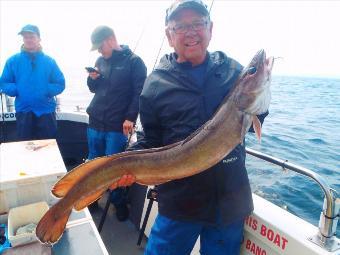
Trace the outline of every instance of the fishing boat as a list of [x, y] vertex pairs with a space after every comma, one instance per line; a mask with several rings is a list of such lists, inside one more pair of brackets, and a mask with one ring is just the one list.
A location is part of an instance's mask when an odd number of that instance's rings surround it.
[[[324, 178], [318, 174], [308, 169], [275, 157], [247, 148], [246, 150], [249, 157], [254, 157], [309, 178], [316, 182], [324, 194], [324, 203], [320, 211], [320, 219], [317, 227], [282, 208], [277, 206], [256, 194], [253, 195], [255, 210], [245, 221], [244, 238], [240, 254], [249, 255], [267, 255], [272, 254], [309, 255], [319, 254], [340, 255], [340, 239], [335, 235], [339, 219], [340, 205], [340, 199]], [[157, 213], [157, 195], [153, 187], [147, 187], [139, 185], [134, 185], [130, 188], [129, 195], [130, 216], [127, 222], [119, 222], [115, 219], [114, 214], [106, 195], [99, 201], [99, 207], [91, 211], [91, 215], [87, 209], [78, 214], [73, 213], [67, 226], [78, 226], [87, 227], [79, 222], [88, 224], [88, 233], [82, 229], [68, 227], [61, 240], [52, 248], [55, 254], [83, 254], [127, 254], [131, 255], [142, 254], [152, 225]], [[81, 163], [86, 159], [87, 151], [86, 131], [88, 115], [77, 106], [74, 111], [57, 110], [58, 131], [57, 142], [61, 156], [65, 165], [68, 170]], [[0, 115], [1, 146], [18, 141], [15, 134], [15, 114], [11, 98], [2, 95], [1, 116]], [[92, 249], [87, 249], [87, 241], [98, 248], [98, 252], [94, 253]], [[191, 254], [199, 254], [199, 242], [198, 240]], [[8, 212], [1, 212], [4, 220]]]

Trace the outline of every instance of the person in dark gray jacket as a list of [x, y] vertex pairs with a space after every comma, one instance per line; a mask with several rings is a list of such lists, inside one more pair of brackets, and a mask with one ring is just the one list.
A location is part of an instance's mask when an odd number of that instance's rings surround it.
[[[143, 131], [138, 140], [130, 149], [139, 149], [165, 146], [185, 139], [211, 118], [225, 97], [231, 90], [243, 68], [241, 64], [220, 51], [212, 52], [207, 51], [212, 33], [213, 24], [205, 4], [200, 0], [177, 0], [166, 11], [166, 35], [169, 43], [175, 52], [162, 57], [158, 66], [146, 79], [140, 99], [140, 117]], [[245, 165], [245, 142], [243, 141], [219, 163], [204, 172], [182, 179], [170, 181], [157, 186], [157, 197], [159, 212], [153, 225], [145, 251], [145, 255], [183, 255], [190, 254], [199, 236], [200, 238], [200, 253], [205, 255], [209, 254], [218, 255], [235, 255], [240, 253], [240, 248], [243, 237], [244, 220], [253, 210], [252, 194]], [[128, 184], [134, 180], [134, 176], [126, 175], [118, 182]], [[268, 112], [258, 116], [262, 123]]]
[[[177, 0], [166, 11], [166, 35], [170, 46], [174, 48], [175, 52], [164, 56], [157, 67], [147, 78], [140, 99], [140, 117], [144, 133], [130, 149], [139, 149], [165, 146], [177, 142], [186, 138], [211, 118], [224, 98], [231, 90], [243, 67], [236, 61], [230, 58], [223, 52], [207, 52], [212, 33], [213, 24], [205, 4], [199, 0]], [[252, 195], [245, 165], [245, 143], [239, 145], [219, 163], [202, 173], [181, 179], [167, 182], [157, 186], [159, 211], [151, 231], [145, 251], [146, 255], [159, 255], [190, 254], [199, 236], [201, 248], [201, 254], [228, 255], [239, 255], [243, 234], [244, 219], [253, 211]], [[123, 177], [127, 184], [134, 180], [133, 176], [128, 175]], [[261, 122], [268, 113], [258, 116]]]
[[[109, 155], [123, 151], [126, 146], [128, 136], [133, 132], [133, 128], [136, 121], [139, 109], [139, 98], [146, 76], [146, 67], [142, 59], [131, 51], [128, 46], [119, 44], [113, 30], [107, 26], [98, 26], [93, 32], [91, 36], [92, 50], [97, 50], [102, 56], [97, 59], [95, 66], [95, 70], [90, 70], [87, 82], [89, 89], [95, 95], [87, 109], [89, 117], [88, 136], [88, 142], [89, 152], [88, 159], [90, 160], [100, 156]], [[112, 191], [111, 200], [116, 208], [116, 213], [118, 220], [123, 221], [127, 219], [128, 215], [128, 209], [123, 188]]]

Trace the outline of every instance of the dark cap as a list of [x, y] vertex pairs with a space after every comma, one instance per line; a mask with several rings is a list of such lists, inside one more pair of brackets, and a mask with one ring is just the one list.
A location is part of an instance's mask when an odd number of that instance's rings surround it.
[[37, 34], [40, 38], [40, 32], [38, 27], [34, 25], [28, 24], [29, 25], [25, 25], [18, 34], [19, 35], [21, 35], [26, 32], [33, 33]]
[[91, 35], [91, 39], [92, 45], [91, 51], [96, 50], [101, 47], [102, 44], [104, 40], [113, 35], [114, 35], [113, 29], [107, 26], [99, 26], [95, 28]]
[[165, 25], [167, 25], [170, 20], [174, 18], [174, 17], [180, 10], [187, 9], [191, 9], [196, 11], [204, 16], [209, 16], [209, 12], [206, 5], [200, 0], [176, 0], [166, 11]]

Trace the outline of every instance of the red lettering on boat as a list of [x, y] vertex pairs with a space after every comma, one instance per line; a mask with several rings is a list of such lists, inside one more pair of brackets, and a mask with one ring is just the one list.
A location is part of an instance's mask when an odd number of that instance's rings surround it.
[[275, 233], [274, 230], [271, 229], [266, 227], [266, 226], [262, 224], [260, 230], [260, 234], [264, 237], [268, 239], [268, 240], [272, 242], [277, 246], [281, 248], [283, 250], [285, 250], [286, 246], [287, 242], [288, 244], [288, 239], [287, 239], [279, 234], [280, 233]]
[[246, 244], [245, 246], [247, 250], [251, 252], [252, 254], [257, 255], [265, 255], [267, 254], [265, 249], [264, 249], [259, 246], [254, 242], [250, 241], [252, 240], [247, 239]]

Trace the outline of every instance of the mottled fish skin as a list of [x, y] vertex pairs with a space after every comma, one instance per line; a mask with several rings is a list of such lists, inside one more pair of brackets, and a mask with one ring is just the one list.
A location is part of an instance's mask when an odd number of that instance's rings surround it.
[[256, 115], [263, 113], [268, 110], [270, 99], [270, 91], [269, 86], [273, 61], [273, 57], [266, 59], [265, 50], [260, 50], [253, 58], [249, 65], [243, 70], [231, 91], [223, 101], [213, 117], [195, 132], [183, 141], [164, 147], [137, 151], [125, 152], [95, 159], [80, 165], [68, 173], [54, 185], [52, 192], [55, 196], [61, 198], [41, 219], [36, 230], [37, 237], [43, 243], [54, 243], [58, 241], [62, 234], [72, 209], [81, 210], [99, 198], [112, 184], [120, 179], [125, 174], [135, 175], [137, 184], [154, 185], [194, 175], [207, 169], [219, 162], [239, 144], [243, 141], [245, 135], [252, 123], [259, 138], [261, 131], [260, 121], [252, 121], [257, 120]]

